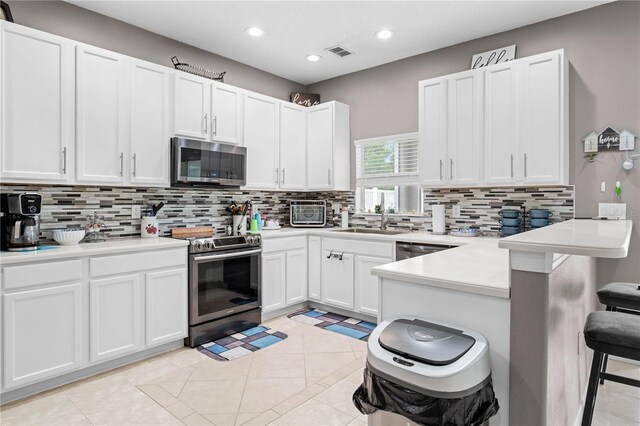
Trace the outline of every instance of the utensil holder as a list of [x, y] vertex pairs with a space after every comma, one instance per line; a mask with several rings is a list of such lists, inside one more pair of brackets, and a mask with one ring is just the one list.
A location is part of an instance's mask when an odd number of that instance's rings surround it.
[[233, 217], [232, 215], [233, 221], [233, 235], [243, 235], [245, 234], [247, 230], [246, 225], [246, 219], [245, 221], [246, 216], [242, 215], [234, 215]]
[[153, 216], [143, 216], [141, 223], [141, 238], [157, 238], [159, 235], [159, 226], [158, 222], [157, 217]]

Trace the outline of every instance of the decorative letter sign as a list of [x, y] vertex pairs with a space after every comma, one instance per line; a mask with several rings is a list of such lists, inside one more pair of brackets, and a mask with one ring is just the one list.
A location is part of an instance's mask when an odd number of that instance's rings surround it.
[[473, 55], [471, 63], [471, 69], [476, 69], [490, 65], [511, 61], [515, 59], [516, 49], [516, 45], [513, 45]]
[[292, 103], [308, 107], [316, 105], [320, 103], [320, 94], [314, 94], [295, 92], [290, 93], [290, 100]]

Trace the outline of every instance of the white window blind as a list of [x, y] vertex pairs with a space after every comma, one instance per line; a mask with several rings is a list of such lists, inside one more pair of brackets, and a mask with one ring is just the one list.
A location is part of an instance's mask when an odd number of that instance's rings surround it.
[[419, 175], [419, 141], [417, 132], [383, 137], [359, 140], [355, 141], [356, 151], [356, 177], [358, 185], [393, 184], [417, 184]]

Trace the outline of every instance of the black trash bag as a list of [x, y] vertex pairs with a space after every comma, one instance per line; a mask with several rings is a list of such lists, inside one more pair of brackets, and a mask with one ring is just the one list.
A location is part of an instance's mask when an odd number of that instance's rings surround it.
[[468, 426], [480, 425], [498, 412], [499, 405], [494, 393], [491, 380], [481, 389], [466, 397], [447, 399], [428, 396], [389, 381], [371, 372], [369, 368], [364, 369], [364, 382], [355, 392], [352, 399], [354, 404], [362, 414], [373, 414], [377, 409], [398, 414], [407, 418], [416, 423], [423, 425], [445, 425]]

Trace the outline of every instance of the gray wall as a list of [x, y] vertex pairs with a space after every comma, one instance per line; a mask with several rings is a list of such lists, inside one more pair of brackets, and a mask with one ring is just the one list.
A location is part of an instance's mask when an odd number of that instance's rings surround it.
[[[418, 81], [469, 69], [471, 55], [510, 44], [517, 44], [517, 58], [564, 48], [570, 60], [570, 103], [571, 183], [576, 184], [576, 217], [591, 217], [597, 215], [597, 202], [612, 202], [614, 182], [622, 181], [623, 201], [627, 203], [629, 218], [635, 222], [629, 257], [622, 261], [599, 261], [599, 284], [613, 280], [640, 281], [640, 160], [632, 172], [624, 172], [621, 167], [622, 155], [618, 153], [606, 153], [598, 155], [594, 163], [587, 163], [583, 158], [581, 138], [593, 130], [600, 130], [606, 125], [629, 129], [640, 135], [640, 3], [619, 1], [584, 11], [454, 46], [317, 83], [308, 87], [308, 91], [321, 94], [323, 100], [337, 100], [351, 105], [351, 138], [355, 139], [418, 131]], [[600, 183], [605, 180], [608, 188], [605, 194], [600, 193]]]
[[224, 82], [281, 99], [288, 100], [290, 92], [303, 90], [305, 86], [223, 57], [162, 36], [59, 0], [54, 1], [8, 1], [14, 19], [16, 23], [148, 61], [166, 66], [173, 67], [170, 60], [171, 56], [177, 56], [181, 61], [194, 64], [216, 71], [227, 71]]

